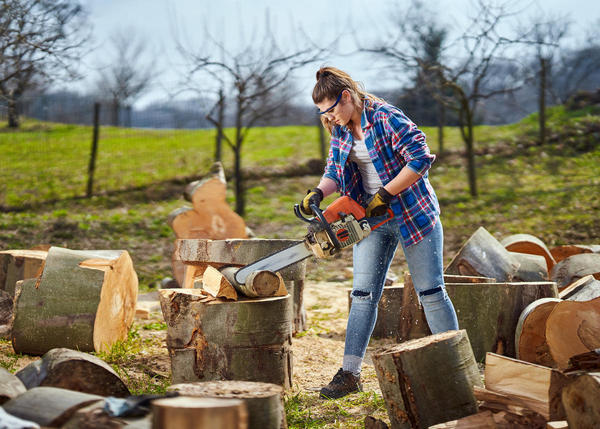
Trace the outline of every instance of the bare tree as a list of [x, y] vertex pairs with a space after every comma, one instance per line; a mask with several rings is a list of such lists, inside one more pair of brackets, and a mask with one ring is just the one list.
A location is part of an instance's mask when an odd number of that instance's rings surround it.
[[108, 95], [110, 101], [112, 114], [112, 125], [119, 126], [119, 114], [122, 107], [130, 108], [133, 103], [150, 88], [153, 80], [157, 75], [154, 61], [147, 58], [148, 51], [146, 42], [130, 31], [121, 30], [113, 35], [110, 40], [112, 53], [108, 62], [99, 68], [99, 75], [97, 86], [101, 96]]
[[[234, 164], [236, 212], [242, 216], [245, 211], [245, 193], [242, 166], [242, 148], [249, 131], [267, 118], [281, 114], [289, 102], [292, 92], [289, 81], [293, 71], [318, 59], [321, 51], [313, 47], [289, 51], [281, 48], [267, 25], [262, 40], [249, 40], [248, 45], [236, 52], [229, 52], [222, 44], [207, 33], [207, 41], [201, 44], [201, 50], [190, 49], [179, 43], [179, 51], [190, 66], [188, 77], [190, 82], [196, 80], [201, 76], [204, 88], [212, 83], [213, 87], [226, 88], [230, 95], [224, 98], [230, 101], [234, 114], [234, 137], [231, 138], [222, 132], [223, 120], [209, 114], [209, 120], [221, 129], [221, 136], [234, 153]], [[206, 50], [212, 48], [219, 53], [214, 55]], [[220, 109], [214, 108], [213, 114]]]
[[76, 76], [73, 67], [82, 55], [82, 49], [88, 38], [88, 33], [84, 32], [85, 14], [78, 0], [57, 0], [53, 1], [37, 0], [0, 0], [0, 96], [8, 108], [8, 126], [16, 129], [19, 125], [19, 102], [25, 92], [34, 86], [43, 84], [67, 75], [71, 77]]

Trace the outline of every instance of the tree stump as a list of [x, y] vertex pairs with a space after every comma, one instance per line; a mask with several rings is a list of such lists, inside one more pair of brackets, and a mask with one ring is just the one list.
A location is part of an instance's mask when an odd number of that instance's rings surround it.
[[[197, 266], [202, 270], [209, 264], [217, 268], [227, 265], [244, 266], [273, 253], [301, 242], [301, 240], [269, 239], [252, 239], [244, 240], [236, 239], [226, 240], [182, 239], [175, 242], [175, 258], [184, 263], [189, 270], [198, 273]], [[279, 271], [284, 281], [285, 286], [288, 292], [293, 298], [293, 333], [304, 331], [306, 326], [306, 314], [303, 301], [304, 280], [306, 271], [306, 260], [302, 260]]]
[[[427, 323], [424, 311], [421, 305], [413, 284], [409, 271], [404, 273], [404, 285], [401, 311], [400, 312], [400, 327], [399, 334], [396, 339], [399, 342], [420, 338], [432, 334]], [[448, 285], [452, 283], [491, 283], [496, 281], [493, 278], [444, 274], [444, 281], [448, 291]]]
[[83, 351], [108, 351], [116, 341], [125, 339], [134, 317], [137, 297], [138, 281], [131, 259], [126, 251], [78, 251], [55, 247], [49, 250], [42, 276], [37, 279], [30, 279], [19, 282], [15, 295], [14, 314], [11, 336], [13, 348], [18, 353], [41, 355], [51, 349], [63, 347]]
[[563, 369], [568, 367], [569, 359], [573, 356], [600, 348], [600, 297], [592, 300], [583, 302], [575, 301], [563, 301], [557, 304], [549, 315], [546, 324], [546, 337], [550, 353], [558, 368]]
[[543, 298], [530, 303], [522, 312], [519, 318], [515, 332], [515, 356], [521, 360], [550, 367], [556, 366], [555, 362], [550, 354], [546, 338], [546, 325], [548, 317], [553, 309], [561, 300], [557, 298]]
[[521, 282], [549, 281], [549, 276], [547, 268], [547, 263], [543, 256], [527, 254], [523, 253], [509, 252], [520, 265], [514, 276], [514, 281]]
[[235, 399], [197, 398], [179, 396], [179, 397], [159, 399], [152, 402], [153, 416], [152, 429], [211, 429], [216, 428], [247, 429], [247, 411], [243, 401]]
[[473, 393], [473, 386], [481, 386], [482, 382], [466, 331], [462, 330], [442, 333], [392, 346], [375, 351], [372, 356], [379, 383], [386, 405], [392, 428], [426, 428], [432, 425], [460, 418], [477, 412], [477, 402]]
[[40, 359], [30, 364], [16, 373], [16, 375], [28, 389], [40, 386], [58, 387], [75, 391], [105, 396], [125, 397], [130, 395], [129, 389], [113, 369], [106, 363], [93, 355], [69, 349], [61, 348], [50, 350]]
[[287, 428], [283, 397], [283, 387], [268, 383], [241, 381], [211, 381], [171, 385], [167, 390], [178, 392], [181, 396], [211, 398], [239, 399], [245, 402], [248, 413], [248, 429], [282, 429]]
[[6, 291], [11, 297], [14, 296], [16, 284], [17, 281], [32, 278], [39, 277], [42, 268], [48, 252], [41, 250], [7, 250], [5, 251], [0, 251], [0, 290]]
[[448, 274], [453, 274], [488, 277], [493, 278], [500, 282], [509, 282], [513, 280], [519, 267], [519, 263], [484, 227], [479, 227], [473, 235], [471, 236], [454, 257], [444, 272]]
[[562, 400], [566, 413], [569, 428], [586, 429], [597, 428], [600, 421], [600, 372], [583, 374], [576, 378], [563, 389], [562, 394]]
[[[400, 315], [402, 307], [402, 301], [404, 294], [404, 285], [396, 286], [385, 286], [380, 300], [378, 304], [378, 309], [376, 322], [371, 336], [376, 339], [391, 338], [398, 338], [400, 334], [401, 320]], [[348, 311], [350, 311], [352, 303], [352, 297], [351, 295], [352, 289], [348, 289]]]
[[508, 251], [527, 254], [543, 256], [546, 262], [547, 272], [550, 272], [556, 262], [550, 251], [545, 244], [545, 243], [535, 236], [528, 234], [516, 234], [505, 237], [500, 242]]
[[167, 345], [171, 359], [173, 383], [181, 383], [197, 381], [228, 380], [258, 381], [277, 384], [287, 388], [291, 387], [292, 366], [291, 333], [291, 296], [257, 299], [243, 299], [236, 301], [206, 300], [199, 289], [169, 289], [160, 291], [161, 309], [168, 326], [167, 335]]
[[67, 421], [77, 410], [86, 406], [94, 402], [103, 400], [103, 397], [59, 388], [49, 387], [36, 387], [29, 390], [17, 397], [3, 404], [4, 410], [10, 414], [20, 418], [34, 422], [45, 427], [59, 427]]
[[25, 386], [20, 379], [16, 376], [12, 374], [5, 369], [0, 367], [0, 406], [7, 401], [16, 397], [23, 393], [27, 390]]
[[600, 254], [590, 253], [586, 254], [580, 254], [571, 256], [563, 260], [555, 265], [550, 275], [551, 280], [556, 282], [559, 289], [563, 289], [573, 282], [587, 275], [592, 275], [598, 280], [600, 280]]

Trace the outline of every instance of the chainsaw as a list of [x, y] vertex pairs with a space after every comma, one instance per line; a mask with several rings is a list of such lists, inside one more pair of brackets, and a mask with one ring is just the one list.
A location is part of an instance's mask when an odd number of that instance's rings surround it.
[[371, 227], [364, 208], [349, 196], [341, 196], [334, 201], [322, 212], [317, 205], [309, 205], [315, 217], [308, 218], [302, 215], [299, 204], [294, 205], [294, 213], [300, 219], [308, 223], [308, 233], [301, 242], [262, 258], [239, 269], [235, 274], [235, 279], [239, 284], [244, 284], [248, 275], [254, 271], [267, 270], [275, 272], [309, 257], [326, 258], [354, 245], [369, 235], [371, 231], [386, 223], [394, 217], [392, 210], [388, 209], [388, 217]]

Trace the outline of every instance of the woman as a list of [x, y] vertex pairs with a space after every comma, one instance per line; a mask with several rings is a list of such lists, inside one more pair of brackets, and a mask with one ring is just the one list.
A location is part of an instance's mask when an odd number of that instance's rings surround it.
[[311, 216], [310, 204], [319, 205], [324, 198], [336, 191], [351, 197], [366, 207], [366, 213], [373, 223], [381, 221], [389, 207], [394, 212], [395, 218], [375, 230], [353, 248], [353, 278], [352, 304], [348, 320], [342, 366], [329, 384], [321, 389], [320, 397], [338, 398], [363, 389], [360, 380], [361, 365], [376, 320], [378, 303], [382, 293], [386, 275], [399, 242], [403, 248], [412, 280], [425, 312], [428, 324], [433, 334], [459, 328], [454, 308], [446, 292], [443, 277], [443, 229], [439, 218], [440, 210], [436, 195], [428, 180], [428, 171], [435, 158], [429, 151], [424, 134], [397, 108], [366, 92], [347, 73], [332, 67], [323, 67], [316, 73], [317, 80], [312, 96], [321, 116], [322, 125], [331, 133], [330, 149], [325, 172], [317, 187], [309, 191], [301, 203], [301, 211]]

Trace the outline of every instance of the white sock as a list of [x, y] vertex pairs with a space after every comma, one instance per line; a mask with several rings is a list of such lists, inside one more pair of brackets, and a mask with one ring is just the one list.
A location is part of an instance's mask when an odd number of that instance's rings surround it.
[[345, 371], [350, 371], [356, 377], [360, 376], [362, 363], [363, 359], [361, 357], [350, 355], [344, 355], [342, 369]]

